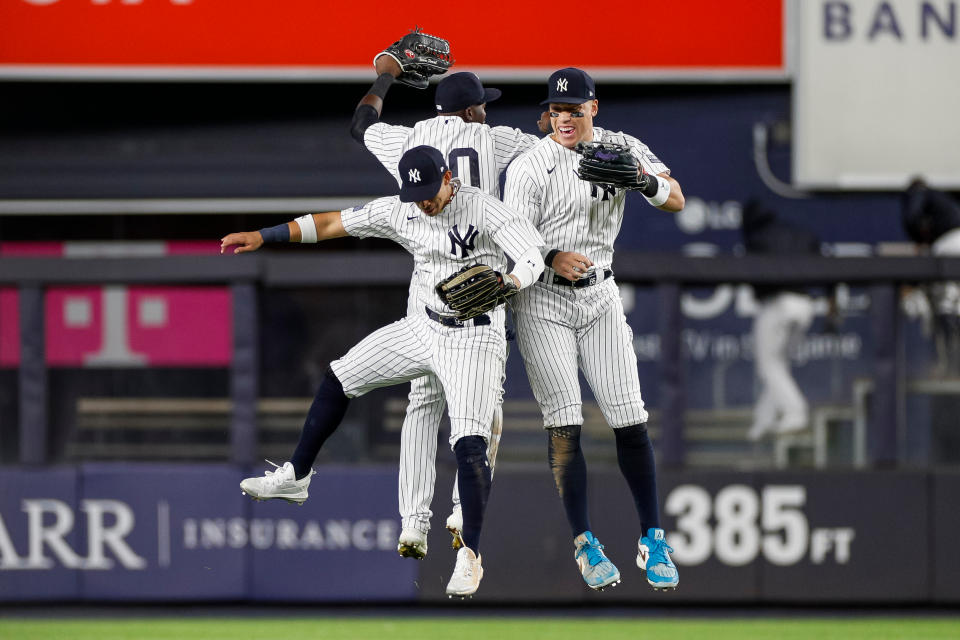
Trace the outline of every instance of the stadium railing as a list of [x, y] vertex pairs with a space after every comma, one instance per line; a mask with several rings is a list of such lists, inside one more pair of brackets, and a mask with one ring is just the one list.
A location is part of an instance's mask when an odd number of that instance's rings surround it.
[[[303, 286], [348, 287], [408, 284], [412, 260], [405, 254], [389, 252], [331, 252], [319, 255], [278, 255], [266, 252], [237, 258], [221, 256], [176, 256], [157, 258], [0, 258], [0, 286], [15, 286], [19, 292], [21, 358], [18, 372], [19, 432], [19, 462], [26, 464], [45, 463], [48, 433], [47, 380], [44, 356], [44, 288], [55, 284], [228, 284], [232, 292], [234, 329], [230, 392], [230, 461], [243, 465], [255, 460], [258, 389], [258, 347], [257, 305], [259, 288]], [[868, 467], [889, 467], [898, 464], [898, 421], [902, 419], [904, 398], [899, 351], [898, 285], [960, 279], [960, 259], [917, 257], [824, 258], [818, 257], [688, 257], [671, 254], [618, 252], [615, 263], [618, 281], [656, 288], [659, 302], [657, 314], [661, 348], [659, 367], [659, 418], [661, 462], [668, 466], [683, 466], [686, 455], [684, 417], [686, 413], [681, 358], [681, 293], [685, 287], [726, 283], [779, 283], [819, 286], [840, 282], [867, 287], [870, 297], [871, 328], [874, 338], [872, 389], [863, 456]]]

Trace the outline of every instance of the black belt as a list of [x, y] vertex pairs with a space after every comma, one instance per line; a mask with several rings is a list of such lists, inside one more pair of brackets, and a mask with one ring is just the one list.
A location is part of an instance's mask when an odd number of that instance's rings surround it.
[[486, 313], [465, 321], [460, 321], [454, 316], [442, 315], [425, 306], [427, 316], [432, 320], [439, 323], [444, 326], [449, 327], [460, 327], [471, 326], [465, 323], [472, 323], [472, 326], [488, 325], [492, 322], [490, 318]]
[[[588, 287], [598, 283], [597, 278], [597, 272], [593, 271], [587, 276], [576, 281], [572, 281], [565, 278], [554, 273], [550, 284], [579, 288]], [[603, 282], [613, 276], [612, 269], [604, 269], [603, 274]], [[544, 272], [539, 276], [538, 281], [542, 282], [546, 282], [546, 273]]]

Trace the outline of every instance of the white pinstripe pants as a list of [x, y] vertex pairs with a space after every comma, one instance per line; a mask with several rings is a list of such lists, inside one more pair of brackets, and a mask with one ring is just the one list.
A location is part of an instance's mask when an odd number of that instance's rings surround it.
[[398, 493], [399, 510], [402, 520], [401, 527], [417, 529], [425, 533], [429, 530], [432, 513], [430, 506], [435, 491], [436, 469], [437, 435], [446, 404], [442, 386], [436, 376], [428, 375], [413, 380], [408, 398], [408, 405], [401, 431], [401, 440]]
[[531, 386], [543, 414], [545, 428], [583, 424], [582, 405], [578, 368], [582, 370], [609, 425], [615, 428], [646, 422], [647, 415], [641, 395], [632, 330], [627, 323], [615, 281], [611, 278], [593, 286], [581, 288], [539, 283], [525, 289], [512, 300], [518, 341]]
[[431, 373], [439, 380], [448, 403], [451, 426], [450, 447], [463, 437], [477, 435], [489, 440], [491, 421], [505, 367], [505, 338], [503, 324], [504, 311], [492, 313], [493, 323], [477, 327], [445, 327], [423, 315], [408, 316], [373, 332], [352, 348], [341, 358], [330, 364], [341, 383], [346, 397], [358, 397], [374, 389], [406, 382]]
[[[401, 441], [398, 494], [399, 510], [402, 520], [402, 527], [428, 532], [433, 513], [430, 507], [435, 492], [436, 470], [437, 435], [445, 407], [445, 400], [442, 387], [435, 376], [429, 375], [413, 380], [408, 398], [408, 404], [401, 432]], [[488, 459], [492, 475], [495, 468], [496, 450], [488, 439]], [[502, 423], [503, 386], [502, 381], [497, 393], [497, 405], [494, 411], [499, 411]], [[452, 492], [452, 501], [455, 506], [460, 504], [456, 475]]]

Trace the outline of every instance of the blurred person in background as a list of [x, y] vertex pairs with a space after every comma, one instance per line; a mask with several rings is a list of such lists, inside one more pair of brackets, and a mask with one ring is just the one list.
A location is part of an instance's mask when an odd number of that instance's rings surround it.
[[[760, 391], [754, 409], [754, 421], [748, 433], [749, 440], [756, 441], [767, 435], [794, 433], [806, 429], [809, 424], [809, 405], [792, 375], [789, 361], [791, 350], [805, 337], [814, 317], [814, 302], [808, 290], [802, 286], [773, 283], [753, 285], [758, 306], [753, 327], [755, 346], [754, 358], [756, 375], [760, 385]], [[791, 255], [820, 255], [820, 240], [812, 231], [776, 218], [776, 213], [757, 200], [749, 200], [744, 207], [742, 218], [742, 232], [747, 254], [782, 256], [787, 262]]]
[[[918, 177], [912, 180], [902, 197], [902, 222], [905, 231], [921, 252], [943, 257], [960, 256], [960, 203], [946, 193], [930, 188], [923, 179]], [[960, 376], [960, 281], [936, 282], [922, 289], [933, 323], [933, 333], [936, 345], [938, 374]]]

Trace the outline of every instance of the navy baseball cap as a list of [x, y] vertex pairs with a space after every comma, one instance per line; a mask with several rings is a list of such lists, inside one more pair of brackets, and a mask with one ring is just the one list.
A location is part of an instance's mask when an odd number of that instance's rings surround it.
[[579, 104], [596, 99], [594, 80], [585, 72], [579, 69], [570, 67], [559, 70], [551, 75], [548, 81], [548, 98], [539, 104], [546, 105], [552, 103], [558, 103]]
[[459, 72], [446, 76], [436, 87], [435, 100], [437, 111], [443, 113], [452, 113], [474, 105], [483, 104], [497, 99], [503, 94], [499, 89], [491, 88], [484, 88], [478, 76], [471, 72]]
[[422, 145], [410, 149], [405, 152], [398, 163], [398, 171], [401, 178], [401, 185], [399, 196], [400, 202], [417, 202], [434, 198], [440, 190], [447, 167], [440, 151], [430, 146]]

